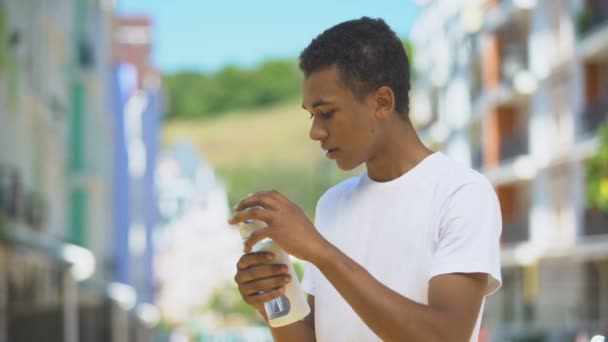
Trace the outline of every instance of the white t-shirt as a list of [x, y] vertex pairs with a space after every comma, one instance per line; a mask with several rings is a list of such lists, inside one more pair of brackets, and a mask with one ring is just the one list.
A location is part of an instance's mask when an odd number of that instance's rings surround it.
[[[315, 217], [315, 224], [320, 233], [329, 241], [364, 268], [381, 283], [404, 296], [419, 303], [427, 304], [427, 292], [430, 279], [438, 275], [453, 273], [485, 273], [489, 274], [486, 296], [498, 289], [501, 283], [500, 266], [500, 251], [501, 217], [499, 203], [494, 190], [487, 180], [477, 172], [453, 161], [439, 151], [425, 159], [401, 177], [388, 182], [375, 182], [365, 174], [347, 180], [329, 189], [318, 201]], [[317, 341], [345, 342], [381, 340], [365, 324], [332, 285], [314, 265], [306, 264], [303, 285], [304, 290], [315, 297], [315, 328]], [[480, 312], [471, 341], [477, 341], [481, 318]]]

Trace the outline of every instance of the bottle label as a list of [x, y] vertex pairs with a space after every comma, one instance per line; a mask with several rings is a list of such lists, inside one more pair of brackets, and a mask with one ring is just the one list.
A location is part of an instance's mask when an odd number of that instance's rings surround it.
[[285, 316], [289, 314], [291, 306], [288, 298], [284, 295], [263, 304], [269, 319], [271, 320], [277, 318]]
[[[259, 252], [264, 250], [268, 248], [273, 242], [271, 239], [267, 238], [264, 239], [256, 243], [251, 249], [251, 253]], [[244, 244], [246, 241], [246, 239], [244, 239]]]

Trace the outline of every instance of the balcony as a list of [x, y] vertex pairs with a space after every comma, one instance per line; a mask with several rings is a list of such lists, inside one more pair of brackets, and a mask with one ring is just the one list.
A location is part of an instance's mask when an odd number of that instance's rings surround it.
[[587, 105], [583, 112], [581, 123], [581, 130], [583, 135], [586, 136], [594, 134], [597, 128], [602, 122], [606, 122], [608, 115], [608, 91]]
[[30, 228], [38, 232], [43, 232], [47, 226], [46, 223], [46, 215], [47, 209], [43, 194], [30, 189], [25, 189], [22, 182], [22, 174], [19, 168], [12, 165], [0, 164], [0, 217], [5, 217], [13, 221], [18, 221], [25, 224]]
[[504, 52], [501, 56], [500, 73], [500, 77], [501, 83], [511, 86], [515, 77], [518, 73], [522, 71], [527, 70], [528, 64], [528, 60], [527, 56], [528, 52], [526, 48], [520, 44], [514, 44], [511, 46], [506, 47]]
[[514, 0], [495, 0], [488, 4], [485, 16], [484, 29], [487, 31], [499, 30], [514, 23], [514, 22], [520, 24], [525, 23], [529, 16], [531, 9], [537, 4], [530, 2], [525, 2]]
[[534, 81], [531, 77], [529, 72], [528, 41], [529, 31], [516, 25], [512, 25], [507, 28], [498, 34], [498, 43], [499, 63], [497, 67], [499, 91], [497, 95], [499, 102], [508, 103], [527, 101], [529, 94], [534, 91]]
[[528, 153], [528, 137], [527, 132], [520, 130], [506, 137], [503, 141], [500, 146], [500, 162], [511, 159], [517, 156], [523, 155]]
[[503, 244], [513, 244], [528, 241], [529, 239], [529, 228], [528, 215], [521, 215], [513, 218], [504, 218], [501, 240]]
[[576, 23], [576, 27], [579, 38], [584, 38], [590, 35], [603, 26], [608, 24], [608, 3], [604, 0], [588, 0], [586, 3], [586, 7], [577, 14]]
[[596, 208], [586, 208], [585, 211], [584, 216], [583, 235], [590, 236], [608, 234], [608, 213]]

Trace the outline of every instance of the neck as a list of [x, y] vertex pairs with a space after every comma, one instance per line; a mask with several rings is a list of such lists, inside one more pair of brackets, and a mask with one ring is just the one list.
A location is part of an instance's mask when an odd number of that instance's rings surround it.
[[410, 122], [399, 117], [395, 117], [387, 123], [383, 135], [383, 140], [374, 156], [366, 162], [369, 179], [380, 182], [385, 182], [393, 180], [403, 175], [413, 168], [424, 159], [433, 153], [420, 140]]

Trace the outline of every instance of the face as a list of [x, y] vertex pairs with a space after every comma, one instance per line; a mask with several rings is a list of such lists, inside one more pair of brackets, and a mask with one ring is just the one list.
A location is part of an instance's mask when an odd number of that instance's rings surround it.
[[378, 148], [379, 123], [375, 114], [376, 107], [373, 95], [369, 95], [362, 101], [356, 97], [351, 90], [342, 85], [337, 67], [333, 66], [313, 72], [308, 78], [303, 81], [303, 108], [310, 112], [312, 123], [310, 131], [310, 138], [319, 142], [329, 159], [335, 160], [338, 166], [344, 170], [350, 170], [370, 160]]

